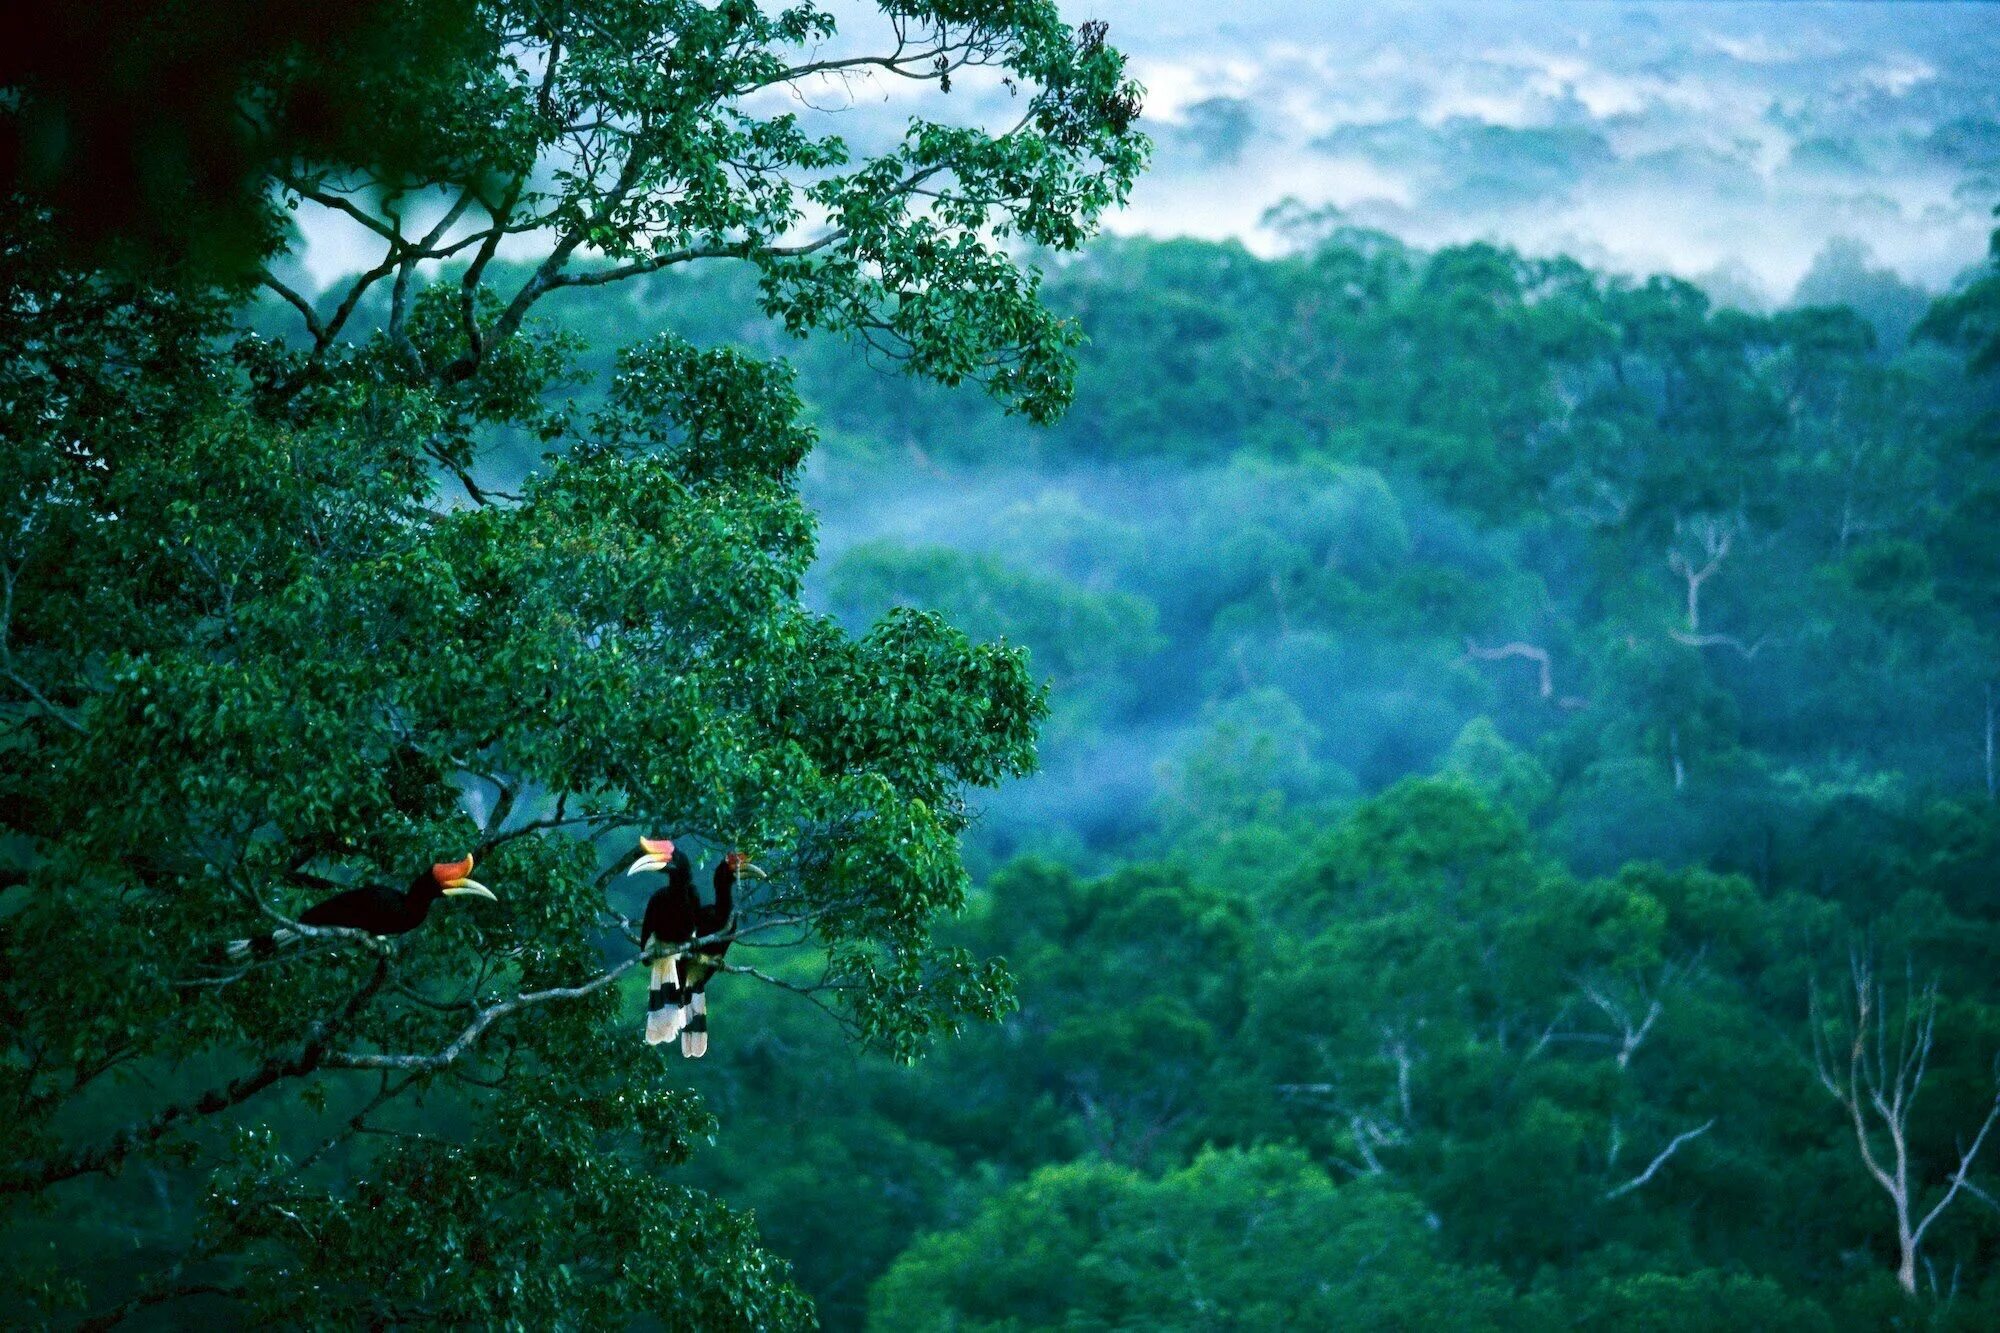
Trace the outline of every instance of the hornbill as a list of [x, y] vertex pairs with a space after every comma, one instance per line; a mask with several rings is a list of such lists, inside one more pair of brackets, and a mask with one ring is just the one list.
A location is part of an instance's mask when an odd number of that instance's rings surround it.
[[[470, 878], [474, 862], [469, 855], [456, 862], [436, 864], [416, 876], [404, 891], [373, 884], [344, 891], [310, 907], [297, 918], [303, 925], [359, 929], [381, 938], [409, 933], [425, 921], [435, 900], [443, 896], [472, 895], [498, 901], [487, 887]], [[231, 962], [269, 955], [300, 936], [300, 932], [282, 926], [274, 931], [229, 942], [225, 952]]]
[[[665, 868], [668, 882], [651, 896], [643, 914], [640, 942], [641, 952], [654, 940], [678, 947], [695, 938], [699, 901], [688, 856], [670, 840], [640, 838], [641, 854], [625, 873], [632, 875]], [[679, 980], [680, 956], [672, 953], [651, 962], [645, 1037], [648, 1044], [656, 1044], [672, 1039], [686, 1022], [685, 996]]]
[[766, 878], [765, 872], [750, 862], [742, 851], [731, 851], [717, 866], [713, 877], [714, 902], [696, 907], [695, 932], [704, 942], [696, 946], [695, 955], [688, 960], [683, 985], [688, 1014], [679, 1037], [683, 1056], [698, 1058], [705, 1054], [708, 1043], [705, 989], [710, 979], [722, 969], [723, 960], [734, 938], [734, 887], [739, 876]]

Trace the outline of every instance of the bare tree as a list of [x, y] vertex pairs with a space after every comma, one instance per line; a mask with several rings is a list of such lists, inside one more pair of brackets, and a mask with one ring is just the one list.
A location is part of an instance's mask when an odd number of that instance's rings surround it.
[[1715, 575], [1732, 552], [1736, 536], [1744, 526], [1740, 517], [1699, 516], [1675, 521], [1675, 544], [1669, 548], [1667, 559], [1670, 570], [1684, 581], [1686, 626], [1668, 630], [1668, 636], [1676, 642], [1696, 649], [1727, 648], [1746, 661], [1753, 661], [1766, 648], [1778, 646], [1783, 640], [1768, 633], [1749, 639], [1732, 634], [1703, 631], [1701, 621], [1701, 592], [1707, 581]]
[[1827, 1015], [1816, 985], [1810, 993], [1815, 1070], [1821, 1084], [1849, 1115], [1861, 1161], [1893, 1205], [1899, 1251], [1897, 1279], [1907, 1293], [1916, 1294], [1916, 1269], [1927, 1233], [1962, 1191], [1996, 1120], [2000, 1120], [2000, 1079], [1996, 1079], [1996, 1094], [1969, 1145], [1960, 1138], [1958, 1164], [1942, 1184], [1942, 1192], [1926, 1212], [1921, 1210], [1922, 1196], [1929, 1192], [1911, 1155], [1909, 1124], [1934, 1045], [1938, 989], [1934, 981], [1919, 987], [1907, 972], [1900, 1016], [1892, 1020], [1886, 988], [1876, 979], [1872, 958], [1858, 950], [1850, 955], [1851, 1004], [1843, 1004], [1839, 1015]]
[[1616, 1033], [1608, 1040], [1616, 1047], [1615, 1062], [1621, 1071], [1626, 1069], [1664, 1011], [1666, 995], [1698, 973], [1704, 951], [1698, 951], [1690, 958], [1664, 961], [1651, 977], [1639, 973], [1623, 980], [1604, 976], [1580, 976], [1574, 979], [1582, 996], [1611, 1023]]
[[1701, 949], [1686, 957], [1666, 959], [1649, 971], [1631, 970], [1618, 974], [1594, 972], [1571, 975], [1580, 999], [1609, 1022], [1610, 1032], [1575, 1026], [1567, 1021], [1580, 1005], [1575, 997], [1563, 1002], [1527, 1053], [1529, 1060], [1558, 1044], [1593, 1046], [1611, 1050], [1617, 1069], [1625, 1071], [1664, 1013], [1670, 995], [1698, 976], [1706, 949]]
[[[1700, 597], [1702, 587], [1719, 569], [1730, 553], [1739, 524], [1736, 520], [1705, 515], [1689, 520], [1675, 520], [1676, 545], [1668, 551], [1668, 567], [1685, 581], [1687, 632], [1696, 635], [1701, 634]], [[1692, 557], [1678, 544], [1683, 537], [1691, 537], [1700, 550]]]
[[[1388, 1169], [1377, 1150], [1407, 1146], [1415, 1129], [1412, 1077], [1424, 1053], [1404, 1019], [1382, 1021], [1378, 1026], [1381, 1042], [1376, 1052], [1379, 1059], [1395, 1070], [1393, 1092], [1370, 1090], [1366, 1098], [1357, 1098], [1355, 1083], [1336, 1074], [1333, 1081], [1277, 1084], [1275, 1090], [1286, 1099], [1301, 1099], [1324, 1108], [1329, 1119], [1344, 1124], [1357, 1162], [1334, 1156], [1334, 1162], [1356, 1176], [1384, 1175]], [[1330, 1050], [1326, 1062], [1335, 1063]]]

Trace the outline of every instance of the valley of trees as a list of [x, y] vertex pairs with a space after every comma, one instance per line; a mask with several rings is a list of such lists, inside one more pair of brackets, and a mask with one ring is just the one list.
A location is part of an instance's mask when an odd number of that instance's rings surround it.
[[[897, 604], [939, 610], [976, 635], [1020, 643], [1054, 687], [1039, 776], [987, 800], [967, 839], [983, 884], [952, 937], [1015, 974], [1019, 1008], [908, 1067], [840, 1059], [836, 1030], [775, 996], [755, 996], [696, 1083], [723, 1119], [717, 1147], [689, 1168], [708, 1187], [749, 1204], [835, 1328], [1985, 1328], [1999, 1312], [2000, 812], [1993, 799], [2000, 535], [2000, 271], [1986, 269], [1898, 343], [1848, 307], [1742, 314], [1673, 279], [1630, 280], [1478, 245], [1429, 254], [1332, 226], [1277, 261], [1205, 241], [1105, 241], [1054, 271], [1049, 299], [1085, 324], [1077, 404], [1057, 426], [1032, 432], [963, 399], [886, 379], [835, 347], [804, 357], [801, 388], [827, 435], [815, 481], [832, 552], [809, 593], [858, 626]], [[714, 320], [729, 279], [634, 289], [624, 320], [684, 318], [700, 337], [760, 339]]]
[[[1022, 127], [992, 134], [928, 120], [872, 158], [740, 101], [790, 78], [829, 19], [744, 5], [478, 7], [493, 29], [440, 82], [516, 62], [465, 123], [425, 124], [423, 87], [398, 107], [431, 157], [393, 167], [459, 203], [422, 224], [359, 174], [277, 172], [278, 194], [369, 219], [381, 265], [316, 292], [269, 246], [262, 274], [160, 280], [66, 246], [59, 194], [6, 231], [0, 909], [5, 1309], [29, 1326], [232, 1325], [938, 1329], [1989, 1329], [2000, 1319], [2000, 254], [1911, 325], [1909, 293], [1865, 269], [1774, 315], [1718, 308], [1696, 287], [1476, 244], [1429, 252], [1298, 209], [1280, 258], [1221, 242], [1089, 237], [1143, 164], [1134, 89], [1103, 33], [1022, 5], [887, 4], [900, 71], [934, 86], [993, 62], [1021, 81]], [[714, 1045], [699, 1063], [642, 1043], [632, 840], [668, 832], [707, 855], [747, 846], [775, 873], [712, 995]], [[449, 906], [401, 942], [340, 938], [238, 969], [211, 951], [232, 932], [291, 920], [323, 884], [386, 880], [471, 849], [499, 902]], [[528, 219], [557, 239], [527, 260], [499, 243]], [[583, 165], [552, 183], [531, 164], [561, 152]]]

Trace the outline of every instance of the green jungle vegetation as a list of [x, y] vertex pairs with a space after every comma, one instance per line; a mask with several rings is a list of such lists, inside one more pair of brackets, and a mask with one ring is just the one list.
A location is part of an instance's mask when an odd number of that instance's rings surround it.
[[[1144, 162], [1134, 89], [1100, 28], [1066, 28], [1047, 4], [896, 3], [890, 58], [933, 86], [988, 62], [1017, 82], [1023, 120], [1009, 133], [925, 120], [867, 154], [751, 99], [799, 74], [833, 20], [808, 8], [593, 3], [410, 7], [444, 25], [420, 68], [333, 67], [371, 95], [367, 116], [239, 145], [279, 200], [343, 212], [379, 240], [380, 265], [318, 293], [301, 285], [262, 193], [214, 192], [231, 245], [206, 252], [148, 216], [68, 225], [73, 176], [16, 179], [0, 268], [1, 622], [0, 1311], [27, 1327], [234, 1325], [921, 1329], [1986, 1329], [2000, 1321], [2000, 256], [1911, 324], [1884, 274], [1775, 315], [1718, 308], [1696, 287], [1475, 245], [1426, 252], [1301, 211], [1284, 257], [1191, 240], [1090, 239]], [[623, 875], [641, 835], [758, 857], [701, 1062], [644, 1042], [638, 919], [653, 883]], [[298, 920], [330, 888], [403, 881], [470, 851], [498, 901], [448, 898], [418, 931], [389, 941]], [[285, 108], [297, 70], [258, 49], [216, 75]], [[224, 941], [282, 926], [305, 937], [231, 963]], [[449, 184], [447, 223], [413, 204]]]
[[[1052, 270], [1046, 299], [1084, 324], [1076, 405], [1047, 430], [890, 377], [836, 345], [794, 356], [824, 438], [812, 482], [829, 551], [808, 594], [856, 627], [898, 606], [937, 610], [978, 638], [1024, 645], [1052, 692], [1040, 776], [989, 799], [966, 839], [982, 884], [948, 936], [1014, 974], [1019, 1007], [903, 1066], [849, 1056], [837, 1027], [784, 994], [735, 986], [695, 1083], [723, 1125], [689, 1175], [753, 1211], [834, 1328], [1983, 1328], [2000, 1313], [2000, 1144], [1982, 1140], [2000, 1105], [2000, 811], [1993, 800], [2000, 579], [2000, 265], [1933, 307], [1914, 339], [1892, 346], [1853, 308], [1733, 312], [1674, 279], [1632, 280], [1476, 245], [1427, 254], [1337, 227], [1275, 261], [1207, 241], [1104, 240]], [[656, 320], [748, 348], [780, 344], [729, 324], [731, 275], [634, 285], [619, 328]]]

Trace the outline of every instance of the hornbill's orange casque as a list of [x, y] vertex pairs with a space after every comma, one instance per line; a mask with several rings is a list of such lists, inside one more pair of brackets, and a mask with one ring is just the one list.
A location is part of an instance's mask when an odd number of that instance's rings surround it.
[[[404, 935], [424, 923], [434, 902], [442, 896], [472, 895], [498, 901], [487, 887], [470, 878], [474, 858], [468, 856], [454, 862], [437, 864], [416, 876], [404, 891], [378, 885], [369, 885], [341, 892], [307, 909], [298, 919], [303, 925], [360, 929], [380, 937]], [[299, 937], [301, 933], [282, 926], [271, 932], [230, 942], [225, 950], [231, 962], [268, 955]]]
[[705, 1055], [708, 1043], [706, 987], [710, 979], [722, 969], [723, 960], [733, 940], [734, 916], [734, 887], [739, 876], [765, 878], [765, 872], [749, 862], [744, 852], [732, 851], [717, 866], [713, 877], [714, 903], [697, 907], [695, 922], [697, 936], [706, 942], [697, 945], [695, 956], [689, 959], [684, 974], [683, 989], [687, 1015], [679, 1036], [683, 1056], [698, 1058]]
[[[695, 938], [699, 901], [688, 856], [669, 840], [640, 838], [641, 854], [626, 872], [630, 875], [665, 869], [668, 882], [649, 898], [642, 920], [640, 946], [642, 951], [654, 940], [677, 947]], [[686, 1021], [685, 997], [679, 980], [680, 958], [675, 955], [655, 959], [651, 962], [645, 1036], [648, 1044], [657, 1044], [674, 1038]]]

